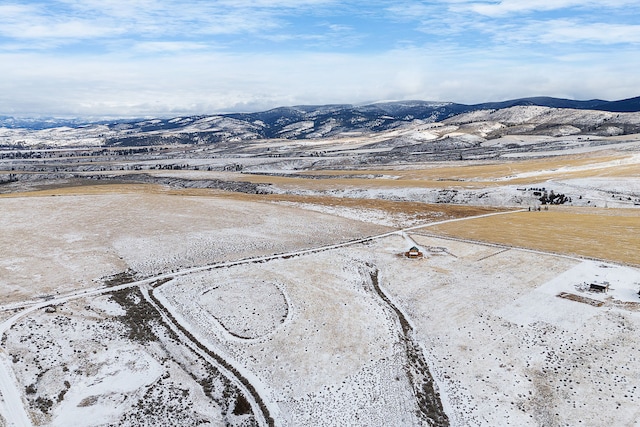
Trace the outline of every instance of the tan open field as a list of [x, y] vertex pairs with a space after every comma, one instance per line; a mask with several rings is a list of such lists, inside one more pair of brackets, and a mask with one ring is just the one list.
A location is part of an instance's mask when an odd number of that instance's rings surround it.
[[[391, 172], [406, 179], [442, 178], [479, 179], [496, 179], [515, 174], [571, 167], [586, 167], [595, 168], [604, 167], [617, 169], [621, 165], [607, 165], [611, 162], [629, 160], [634, 156], [608, 152], [593, 152], [591, 153], [558, 156], [551, 158], [492, 162], [488, 161], [481, 163], [449, 162], [426, 168], [421, 165], [416, 168], [414, 164], [409, 164], [407, 168], [399, 168], [395, 165], [387, 168], [376, 169], [305, 171], [300, 171], [301, 175], [359, 175], [364, 173], [379, 174], [387, 174]], [[635, 170], [634, 175], [638, 176], [639, 171]]]
[[[225, 174], [227, 178], [259, 184], [274, 184], [280, 186], [312, 189], [317, 190], [348, 187], [363, 188], [428, 188], [451, 187], [478, 188], [499, 186], [506, 183], [515, 185], [541, 183], [551, 179], [563, 179], [593, 177], [640, 177], [640, 160], [637, 156], [606, 152], [589, 153], [530, 160], [521, 160], [466, 164], [462, 162], [455, 162], [434, 166], [420, 164], [417, 169], [415, 164], [405, 166], [401, 165], [371, 169], [343, 170], [314, 170], [297, 172], [296, 176], [276, 176], [230, 172]], [[376, 178], [361, 177], [363, 175], [381, 175]], [[328, 177], [321, 179], [310, 178], [314, 176]]]
[[563, 208], [552, 207], [550, 211], [530, 212], [520, 212], [509, 215], [473, 219], [466, 221], [439, 225], [429, 228], [430, 231], [447, 236], [502, 244], [550, 252], [587, 257], [640, 266], [640, 211], [631, 209], [597, 209]]
[[[563, 167], [568, 165], [575, 166], [583, 166], [606, 161], [619, 160], [631, 157], [621, 154], [616, 154], [599, 152], [574, 155], [557, 156], [552, 158], [521, 160], [505, 161], [495, 162], [487, 161], [482, 164], [464, 164], [464, 162], [453, 162], [428, 168], [431, 171], [441, 171], [454, 169], [458, 169], [468, 171], [465, 175], [469, 175], [473, 177], [493, 177], [514, 172], [528, 172], [538, 170], [545, 168], [554, 168]], [[370, 170], [371, 173], [389, 173], [390, 170], [408, 177], [416, 172], [420, 173], [425, 170], [421, 168], [412, 168], [405, 170], [399, 170], [394, 166], [386, 168], [382, 168], [375, 170]], [[331, 171], [328, 170], [324, 171], [313, 171], [301, 172], [301, 174], [322, 174], [331, 175], [336, 173], [347, 174], [360, 174], [363, 170], [355, 170], [347, 171], [337, 170]]]

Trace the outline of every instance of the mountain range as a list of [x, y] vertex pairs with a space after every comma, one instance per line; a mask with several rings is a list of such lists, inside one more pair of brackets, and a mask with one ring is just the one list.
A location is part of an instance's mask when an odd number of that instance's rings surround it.
[[[22, 119], [0, 115], [0, 128], [47, 132], [70, 132], [80, 138], [101, 138], [106, 145], [134, 146], [162, 143], [214, 143], [225, 141], [273, 138], [300, 139], [363, 134], [397, 129], [418, 121], [422, 123], [434, 123], [477, 112], [483, 112], [475, 120], [493, 120], [486, 115], [496, 111], [521, 107], [543, 107], [550, 109], [589, 110], [593, 112], [608, 112], [609, 116], [597, 120], [603, 123], [611, 120], [611, 113], [640, 112], [640, 97], [615, 101], [595, 100], [581, 101], [548, 97], [532, 97], [470, 105], [448, 102], [410, 101], [382, 102], [360, 105], [343, 104], [329, 105], [308, 105], [277, 108], [262, 112], [188, 116], [169, 118], [92, 121], [77, 119]], [[635, 125], [630, 129], [627, 122], [627, 127], [622, 127], [624, 133], [636, 132]], [[590, 123], [583, 131], [597, 129], [598, 123]], [[555, 123], [547, 117], [546, 124]], [[557, 124], [573, 124], [561, 122]]]

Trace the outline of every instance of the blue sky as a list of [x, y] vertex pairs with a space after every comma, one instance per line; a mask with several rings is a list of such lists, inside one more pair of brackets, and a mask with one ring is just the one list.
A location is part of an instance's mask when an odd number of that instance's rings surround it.
[[585, 99], [621, 99], [640, 95], [640, 3], [636, 0], [456, 0], [434, 1], [230, 0], [209, 1], [123, 0], [25, 0], [17, 2], [0, 0], [0, 114], [17, 115], [95, 116], [164, 116], [262, 110], [282, 105], [343, 103], [414, 99], [475, 103], [538, 95]]

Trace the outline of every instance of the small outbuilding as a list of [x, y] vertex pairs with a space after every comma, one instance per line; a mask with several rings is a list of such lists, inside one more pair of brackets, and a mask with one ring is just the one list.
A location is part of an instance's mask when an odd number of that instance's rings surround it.
[[599, 284], [591, 283], [589, 286], [589, 291], [592, 292], [604, 293], [608, 292], [609, 287], [609, 283]]
[[405, 256], [408, 258], [419, 258], [423, 257], [423, 253], [415, 246], [411, 248], [410, 247], [409, 251], [405, 252]]

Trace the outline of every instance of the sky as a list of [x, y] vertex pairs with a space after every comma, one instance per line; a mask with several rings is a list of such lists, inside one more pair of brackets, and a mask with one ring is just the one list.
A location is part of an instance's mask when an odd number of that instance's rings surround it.
[[640, 96], [640, 2], [636, 0], [447, 0], [437, 1], [229, 0], [86, 0], [0, 1], [0, 115], [79, 117], [141, 117], [259, 111], [286, 105], [347, 103], [354, 104], [388, 100], [450, 101], [469, 104], [533, 96], [614, 100]]

